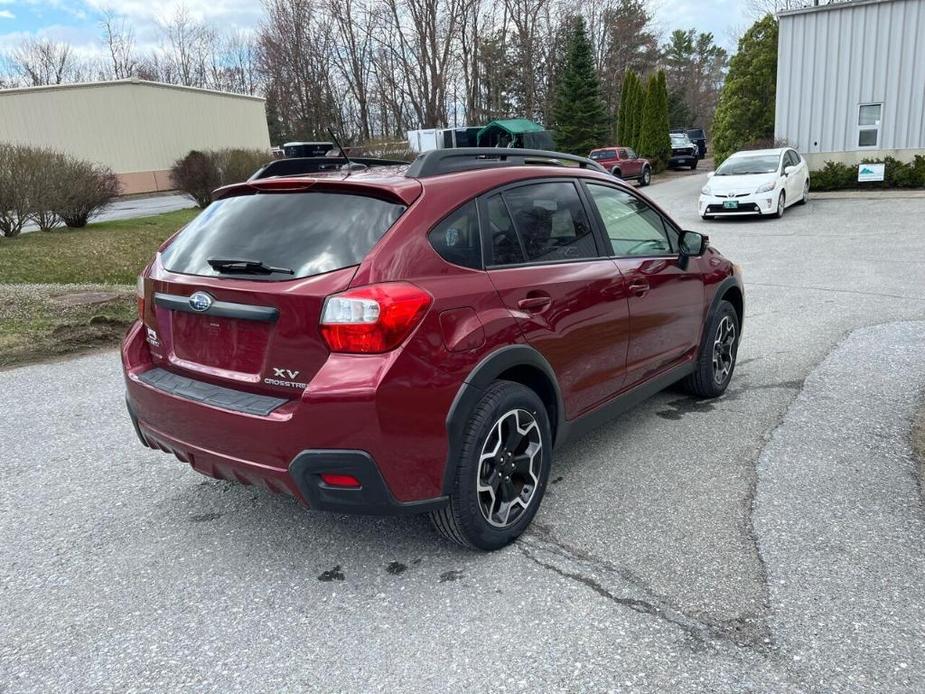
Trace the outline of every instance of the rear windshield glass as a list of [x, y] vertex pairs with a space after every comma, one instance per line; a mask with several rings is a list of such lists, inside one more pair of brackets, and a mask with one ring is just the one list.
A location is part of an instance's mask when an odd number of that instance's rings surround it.
[[[358, 264], [405, 210], [405, 206], [366, 196], [324, 192], [243, 195], [215, 201], [184, 229], [161, 255], [166, 270], [184, 274], [278, 280], [308, 277]], [[208, 262], [215, 259], [255, 261], [278, 271], [247, 274], [231, 267], [219, 273]], [[292, 274], [277, 270], [291, 268]]]
[[612, 150], [598, 150], [590, 153], [590, 159], [595, 160], [599, 160], [612, 158], [616, 158], [616, 152]]
[[692, 139], [702, 139], [705, 137], [703, 129], [691, 129], [687, 131], [688, 137]]

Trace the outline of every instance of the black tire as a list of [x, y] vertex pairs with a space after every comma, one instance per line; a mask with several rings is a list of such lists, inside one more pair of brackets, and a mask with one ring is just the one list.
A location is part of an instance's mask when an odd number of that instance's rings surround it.
[[784, 192], [782, 191], [779, 196], [778, 202], [778, 206], [773, 216], [778, 219], [783, 218], [786, 207], [786, 197]]
[[[437, 531], [446, 538], [465, 547], [489, 551], [500, 549], [515, 540], [530, 524], [542, 500], [547, 484], [551, 462], [552, 437], [548, 416], [544, 404], [534, 391], [520, 384], [506, 381], [497, 381], [488, 388], [471, 414], [465, 429], [447, 506], [430, 513], [431, 521]], [[507, 488], [515, 492], [516, 509], [512, 501], [508, 506], [508, 518], [517, 509], [517, 515], [506, 524], [499, 525], [490, 522], [499, 495], [503, 496]], [[510, 434], [512, 412], [517, 432], [522, 428], [528, 430], [520, 443], [526, 442], [527, 449], [506, 458], [503, 437]], [[513, 467], [519, 458], [528, 457], [527, 469], [535, 483], [528, 485]], [[491, 446], [493, 439], [498, 441], [496, 456], [482, 462], [483, 450]], [[486, 485], [479, 491], [480, 481], [497, 480], [497, 487], [491, 492]], [[528, 446], [536, 446], [535, 437], [541, 445], [530, 458]], [[499, 522], [504, 502], [498, 505]], [[529, 492], [526, 502], [521, 499]]]
[[[728, 386], [734, 372], [740, 333], [740, 323], [738, 315], [730, 302], [721, 300], [705, 331], [704, 340], [695, 366], [695, 370], [683, 383], [686, 390], [693, 395], [702, 398], [714, 398], [723, 394]], [[728, 370], [720, 376], [716, 365], [715, 350], [721, 327], [727, 319], [734, 328], [734, 332], [728, 355]]]
[[612, 175], [617, 178], [622, 179], [622, 172], [619, 168], [615, 167], [611, 170]]
[[806, 205], [808, 201], [809, 197], [810, 181], [811, 180], [807, 179], [804, 185], [804, 190], [803, 195], [800, 200], [797, 204], [802, 205]]
[[698, 159], [695, 158], [693, 163], [691, 164], [690, 169], [692, 170], [696, 170], [698, 165]]
[[640, 187], [645, 187], [651, 184], [651, 171], [650, 167], [646, 166], [643, 170], [642, 174], [639, 180], [640, 183]]

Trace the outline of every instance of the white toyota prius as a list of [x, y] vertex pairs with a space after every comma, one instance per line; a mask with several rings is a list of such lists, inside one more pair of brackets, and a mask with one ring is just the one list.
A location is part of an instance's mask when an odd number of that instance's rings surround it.
[[809, 197], [810, 179], [808, 166], [805, 161], [793, 148], [774, 149], [737, 152], [725, 160], [717, 169], [703, 188], [699, 200], [699, 213], [704, 220], [722, 216], [747, 215], [767, 215], [782, 217], [786, 208], [793, 204], [805, 204]]

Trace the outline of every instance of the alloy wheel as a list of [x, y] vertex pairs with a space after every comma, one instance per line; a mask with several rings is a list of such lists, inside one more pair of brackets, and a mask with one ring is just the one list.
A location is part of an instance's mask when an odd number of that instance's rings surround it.
[[736, 358], [736, 326], [729, 315], [723, 317], [715, 333], [712, 357], [714, 382], [718, 385], [723, 385], [730, 375]]
[[651, 173], [649, 169], [645, 169], [643, 173], [643, 184], [644, 186], [648, 186], [650, 182], [651, 178]]
[[482, 449], [477, 470], [477, 495], [482, 516], [491, 525], [500, 528], [508, 527], [517, 521], [528, 507], [536, 495], [542, 463], [543, 443], [539, 426], [533, 414], [523, 409], [516, 409], [503, 414], [491, 428]]

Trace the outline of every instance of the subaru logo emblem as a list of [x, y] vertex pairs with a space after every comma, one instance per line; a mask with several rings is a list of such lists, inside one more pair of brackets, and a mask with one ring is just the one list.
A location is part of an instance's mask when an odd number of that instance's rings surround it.
[[189, 305], [194, 311], [201, 312], [207, 311], [213, 305], [213, 299], [209, 294], [200, 291], [193, 294], [189, 297]]

